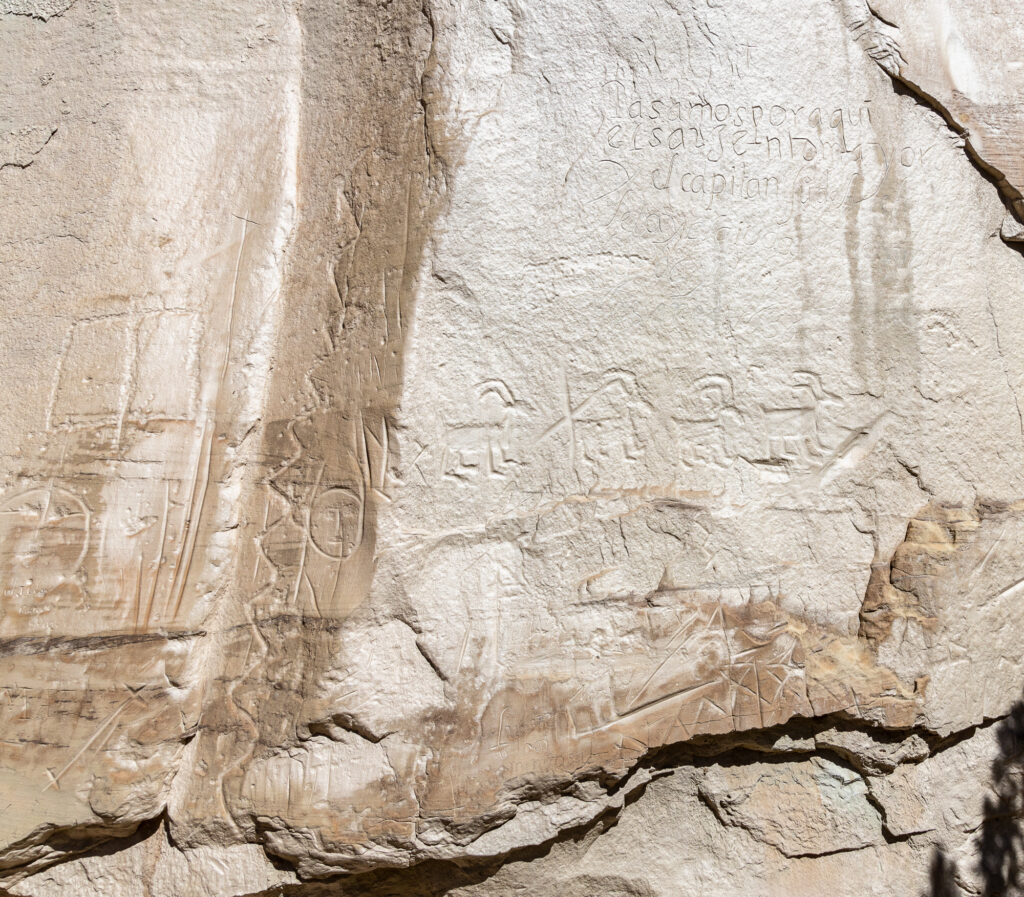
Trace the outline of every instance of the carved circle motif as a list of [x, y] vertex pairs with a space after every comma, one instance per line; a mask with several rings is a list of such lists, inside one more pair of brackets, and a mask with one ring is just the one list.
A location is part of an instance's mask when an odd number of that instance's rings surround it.
[[39, 487], [18, 492], [0, 501], [0, 589], [35, 587], [44, 591], [58, 585], [78, 570], [84, 560], [88, 545], [90, 520], [88, 509], [82, 500], [69, 491], [55, 487]]

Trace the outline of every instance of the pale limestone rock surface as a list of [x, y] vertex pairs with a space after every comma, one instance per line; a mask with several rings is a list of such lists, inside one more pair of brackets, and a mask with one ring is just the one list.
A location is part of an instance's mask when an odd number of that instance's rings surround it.
[[880, 843], [882, 839], [879, 811], [868, 802], [867, 787], [860, 774], [823, 758], [815, 757], [808, 762], [750, 763], [735, 767], [712, 767], [699, 786], [699, 793], [723, 824], [743, 828], [756, 840], [770, 845], [787, 857], [812, 856], [860, 849]]
[[108, 4], [95, 0], [0, 0], [0, 67], [9, 90], [0, 120], [0, 309], [0, 762], [0, 889], [17, 895], [554, 894], [977, 895], [1021, 892], [1024, 656], [1024, 260], [1022, 254], [1024, 19], [987, 0], [677, 0], [574, 2], [431, 0]]

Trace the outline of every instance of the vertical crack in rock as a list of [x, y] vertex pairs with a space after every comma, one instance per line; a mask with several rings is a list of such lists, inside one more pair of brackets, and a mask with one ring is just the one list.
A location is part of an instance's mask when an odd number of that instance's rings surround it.
[[[1008, 213], [1000, 232], [1005, 242], [1012, 247], [1024, 252], [1019, 244], [1024, 243], [1024, 183], [1011, 179], [985, 152], [970, 128], [985, 129], [986, 123], [982, 120], [970, 126], [960, 114], [915, 79], [915, 66], [903, 57], [899, 46], [900, 25], [883, 18], [864, 0], [841, 0], [847, 23], [856, 41], [891, 79], [898, 93], [902, 91], [923, 106], [938, 114], [960, 141], [966, 155], [975, 167], [995, 188]], [[971, 101], [952, 86], [953, 97], [968, 110], [972, 107]], [[997, 123], [991, 130], [996, 133], [1005, 128]], [[932, 47], [934, 53], [944, 53], [944, 48]], [[973, 118], [978, 119], [983, 110]]]

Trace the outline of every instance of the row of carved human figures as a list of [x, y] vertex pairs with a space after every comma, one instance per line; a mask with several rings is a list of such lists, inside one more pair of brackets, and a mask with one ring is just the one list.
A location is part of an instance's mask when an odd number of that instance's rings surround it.
[[[565, 407], [552, 423], [539, 427], [530, 423], [532, 404], [516, 399], [508, 385], [499, 380], [486, 381], [478, 387], [473, 412], [462, 421], [445, 421], [440, 468], [444, 475], [466, 480], [481, 476], [505, 477], [527, 461], [531, 449], [559, 433], [567, 444], [566, 456], [574, 466], [579, 462], [594, 464], [639, 461], [651, 441], [650, 432], [659, 416], [629, 371], [608, 371], [597, 386], [574, 404], [566, 389]], [[809, 371], [796, 371], [787, 385], [758, 401], [738, 401], [730, 377], [710, 374], [695, 381], [680, 408], [663, 415], [670, 424], [679, 460], [684, 467], [731, 467], [739, 458], [753, 463], [805, 468], [823, 463], [833, 448], [824, 430], [844, 401], [824, 388], [818, 375]]]

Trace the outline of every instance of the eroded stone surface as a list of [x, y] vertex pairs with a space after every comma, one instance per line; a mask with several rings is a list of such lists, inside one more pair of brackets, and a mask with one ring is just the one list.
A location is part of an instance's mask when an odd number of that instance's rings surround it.
[[737, 767], [714, 767], [706, 773], [698, 788], [700, 794], [723, 824], [745, 828], [755, 840], [771, 845], [786, 857], [812, 856], [858, 849], [881, 843], [882, 835], [879, 812], [868, 802], [866, 784], [858, 773], [826, 759], [813, 758], [807, 763], [747, 764]]
[[414, 2], [107, 5], [12, 1], [0, 7], [10, 111], [0, 126], [3, 285], [0, 363], [11, 387], [0, 396], [0, 875], [20, 895], [86, 886], [115, 895], [318, 893], [315, 880], [349, 872], [350, 891], [505, 893], [808, 893], [857, 873], [833, 893], [907, 894], [929, 887], [930, 866], [968, 893], [991, 889], [996, 838], [983, 821], [1017, 812], [1003, 728], [1022, 695], [1024, 492], [1022, 257], [1012, 246], [1020, 187], [1018, 23], [991, 7], [952, 2], [617, 3]]

